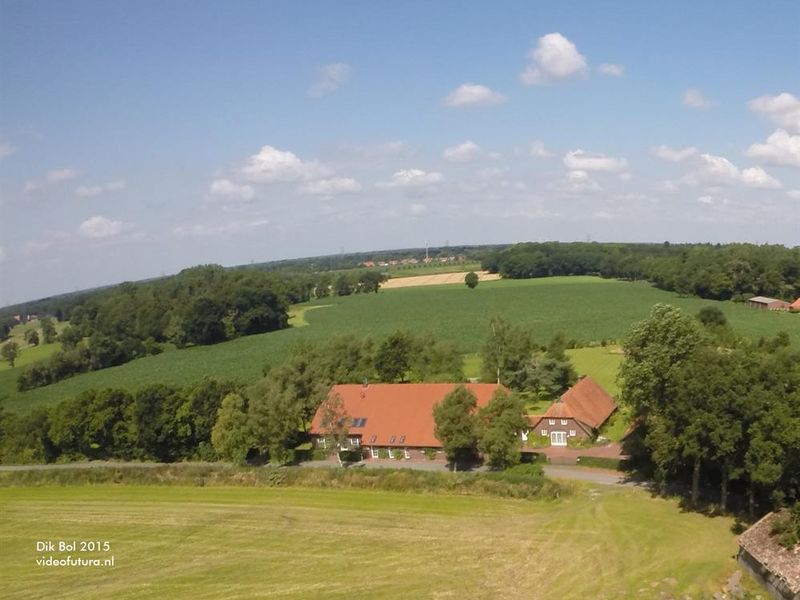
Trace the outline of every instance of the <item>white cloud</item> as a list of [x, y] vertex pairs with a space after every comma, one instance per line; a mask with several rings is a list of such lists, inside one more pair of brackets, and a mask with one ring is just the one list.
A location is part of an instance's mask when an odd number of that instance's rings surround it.
[[697, 89], [689, 89], [684, 91], [681, 97], [683, 105], [695, 109], [707, 109], [713, 107], [715, 103], [705, 97], [701, 91]]
[[443, 155], [446, 160], [454, 162], [467, 162], [475, 159], [480, 155], [481, 149], [477, 144], [469, 140], [468, 140], [460, 144], [445, 149]]
[[49, 172], [46, 177], [46, 180], [51, 183], [57, 183], [65, 181], [72, 180], [78, 177], [78, 173], [74, 170], [69, 168], [65, 168], [63, 169], [53, 170]]
[[11, 144], [10, 142], [0, 141], [0, 159], [7, 157], [16, 152], [16, 147]]
[[92, 186], [82, 185], [75, 189], [76, 195], [82, 197], [91, 197], [99, 195], [106, 192], [110, 192], [122, 190], [126, 187], [126, 182], [119, 180], [121, 181], [113, 181], [105, 184], [91, 185]]
[[762, 189], [777, 189], [782, 187], [781, 183], [766, 172], [760, 167], [754, 167], [741, 170], [724, 157], [703, 153], [697, 157], [696, 162], [698, 166], [697, 170], [683, 178], [684, 182], [692, 185], [721, 186], [742, 185], [746, 187]]
[[781, 183], [776, 179], [767, 173], [761, 168], [761, 167], [745, 168], [741, 172], [741, 182], [747, 187], [765, 189], [778, 189], [782, 187]]
[[767, 138], [766, 143], [756, 144], [751, 145], [747, 151], [747, 156], [768, 164], [797, 167], [800, 167], [800, 135], [791, 135], [786, 130], [778, 129]]
[[306, 194], [324, 196], [332, 196], [343, 193], [353, 193], [361, 191], [362, 187], [360, 183], [352, 178], [333, 177], [333, 178], [326, 179], [309, 182], [300, 188], [300, 192]]
[[625, 68], [623, 65], [615, 64], [604, 63], [599, 65], [597, 69], [599, 73], [607, 76], [618, 77], [623, 77], [625, 72]]
[[698, 203], [704, 204], [708, 205], [713, 203], [713, 197], [708, 195], [703, 195], [705, 196], [701, 196], [696, 199]]
[[112, 220], [102, 216], [94, 216], [82, 222], [79, 227], [79, 234], [84, 237], [91, 238], [105, 238], [117, 235], [125, 229], [124, 222]]
[[529, 153], [531, 157], [540, 158], [547, 158], [552, 156], [552, 153], [547, 150], [543, 142], [539, 140], [533, 140], [529, 145]]
[[587, 172], [583, 170], [574, 170], [569, 172], [567, 178], [568, 182], [567, 191], [578, 194], [585, 193], [599, 192], [603, 189], [596, 181], [592, 180]]
[[380, 187], [416, 188], [429, 186], [440, 182], [443, 178], [441, 174], [437, 172], [428, 172], [418, 169], [406, 169], [395, 172], [389, 182], [380, 182], [376, 185]]
[[598, 154], [588, 153], [580, 149], [568, 153], [564, 156], [563, 161], [566, 167], [573, 171], [621, 172], [627, 168], [627, 161], [623, 158], [616, 158], [607, 156], [603, 154]]
[[560, 33], [555, 32], [547, 34], [539, 38], [536, 48], [532, 49], [529, 54], [532, 64], [528, 65], [520, 76], [524, 85], [540, 85], [555, 82], [586, 73], [587, 69], [586, 57], [579, 53], [575, 45]]
[[662, 159], [673, 162], [680, 162], [696, 156], [698, 152], [697, 148], [693, 147], [688, 147], [680, 149], [676, 149], [670, 148], [664, 145], [662, 145], [652, 149], [652, 153], [656, 156]]
[[453, 107], [484, 106], [489, 105], [493, 105], [505, 102], [507, 98], [502, 94], [498, 93], [483, 85], [470, 83], [466, 83], [461, 85], [450, 93], [443, 101], [446, 106]]
[[786, 192], [787, 196], [793, 199], [800, 200], [800, 189], [796, 189], [794, 190], [790, 190]]
[[215, 180], [210, 184], [209, 193], [214, 195], [232, 199], [236, 199], [246, 201], [252, 200], [255, 194], [255, 190], [252, 186], [244, 184], [238, 184], [224, 178]]
[[319, 97], [330, 94], [334, 92], [347, 82], [353, 69], [348, 64], [342, 63], [335, 63], [323, 66], [319, 70], [318, 78], [315, 82], [309, 89], [309, 95], [315, 97]]
[[248, 180], [260, 182], [290, 182], [313, 179], [323, 177], [330, 172], [316, 161], [308, 162], [303, 161], [292, 152], [280, 150], [268, 145], [264, 145], [257, 154], [252, 155], [241, 170], [241, 174]]
[[780, 126], [794, 132], [800, 133], [800, 99], [787, 92], [774, 96], [762, 96], [753, 100], [748, 103], [749, 108], [755, 112], [767, 117]]

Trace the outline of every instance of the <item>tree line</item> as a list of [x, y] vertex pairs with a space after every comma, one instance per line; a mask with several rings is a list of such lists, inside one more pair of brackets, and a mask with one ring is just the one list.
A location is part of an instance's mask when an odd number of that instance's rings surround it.
[[630, 280], [646, 280], [665, 290], [717, 300], [744, 300], [755, 295], [763, 295], [793, 301], [800, 296], [800, 247], [789, 248], [779, 245], [729, 244], [668, 244], [566, 243], [549, 242], [545, 243], [521, 243], [488, 254], [482, 261], [483, 268], [508, 278], [527, 278], [563, 275], [593, 275]]
[[668, 305], [655, 305], [648, 318], [632, 328], [624, 344], [625, 357], [620, 373], [623, 403], [629, 407], [637, 429], [627, 438], [625, 446], [634, 463], [642, 472], [651, 476], [662, 490], [686, 486], [692, 504], [699, 503], [703, 490], [726, 511], [732, 489], [745, 498], [750, 512], [800, 500], [800, 354], [792, 350], [786, 333], [753, 342], [736, 336], [717, 308], [707, 308], [695, 319]]

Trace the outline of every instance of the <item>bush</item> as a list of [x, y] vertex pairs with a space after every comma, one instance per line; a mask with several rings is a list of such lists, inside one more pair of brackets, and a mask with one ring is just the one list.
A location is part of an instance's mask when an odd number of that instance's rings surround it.
[[428, 460], [435, 460], [437, 456], [438, 452], [435, 448], [424, 448], [423, 453]]

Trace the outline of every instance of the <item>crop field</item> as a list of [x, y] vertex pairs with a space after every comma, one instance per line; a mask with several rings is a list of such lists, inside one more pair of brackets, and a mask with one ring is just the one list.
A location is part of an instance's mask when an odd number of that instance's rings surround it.
[[427, 332], [456, 344], [463, 354], [473, 354], [479, 351], [488, 330], [489, 319], [496, 314], [530, 328], [535, 338], [545, 344], [557, 332], [584, 343], [622, 338], [632, 323], [647, 316], [653, 304], [664, 302], [673, 304], [694, 315], [704, 306], [718, 305], [738, 334], [754, 337], [788, 331], [796, 345], [800, 342], [800, 315], [762, 311], [729, 302], [717, 302], [685, 297], [657, 289], [645, 283], [633, 283], [589, 277], [560, 277], [528, 280], [507, 280], [484, 282], [472, 291], [462, 284], [384, 290], [379, 293], [320, 299], [303, 306], [302, 319], [307, 325], [271, 333], [249, 336], [216, 345], [169, 351], [160, 355], [143, 358], [121, 366], [77, 376], [47, 387], [20, 393], [15, 390], [16, 369], [0, 372], [0, 396], [9, 410], [26, 410], [34, 406], [52, 404], [86, 389], [117, 386], [132, 389], [153, 382], [188, 384], [207, 376], [230, 378], [249, 383], [260, 377], [265, 363], [274, 365], [284, 360], [288, 349], [300, 340], [321, 341], [340, 334], [381, 336], [398, 329]]
[[[681, 511], [673, 500], [655, 499], [640, 489], [594, 489], [583, 485], [574, 495], [554, 501], [528, 501], [479, 496], [461, 496], [341, 489], [99, 485], [55, 487], [13, 487], [0, 489], [0, 576], [4, 599], [180, 599], [243, 598], [318, 599], [528, 598], [536, 600], [653, 598], [664, 597], [696, 598], [719, 590], [734, 570], [736, 545], [729, 518], [711, 518]], [[36, 552], [35, 541], [109, 541], [109, 552]], [[114, 558], [114, 566], [58, 567], [36, 565], [41, 556], [66, 557]]]

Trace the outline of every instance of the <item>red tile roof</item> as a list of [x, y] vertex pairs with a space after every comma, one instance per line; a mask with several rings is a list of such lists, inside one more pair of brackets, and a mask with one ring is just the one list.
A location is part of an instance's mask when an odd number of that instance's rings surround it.
[[[368, 446], [424, 447], [441, 447], [441, 443], [434, 435], [433, 407], [459, 384], [451, 383], [408, 384], [370, 384], [366, 387], [360, 384], [333, 385], [328, 395], [340, 395], [345, 412], [351, 420], [366, 419], [362, 427], [350, 427], [348, 434], [352, 436], [361, 435], [361, 445]], [[464, 384], [477, 398], [478, 407], [486, 406], [497, 388], [507, 389], [497, 384]], [[321, 435], [322, 407], [315, 414], [310, 431], [311, 435]]]
[[790, 306], [791, 309], [796, 310], [800, 310], [800, 298], [799, 298], [793, 302]]
[[543, 418], [575, 419], [590, 429], [598, 429], [610, 416], [616, 409], [616, 405], [612, 397], [594, 380], [587, 376], [582, 378], [556, 401], [548, 409], [538, 420], [530, 419], [534, 426]]

